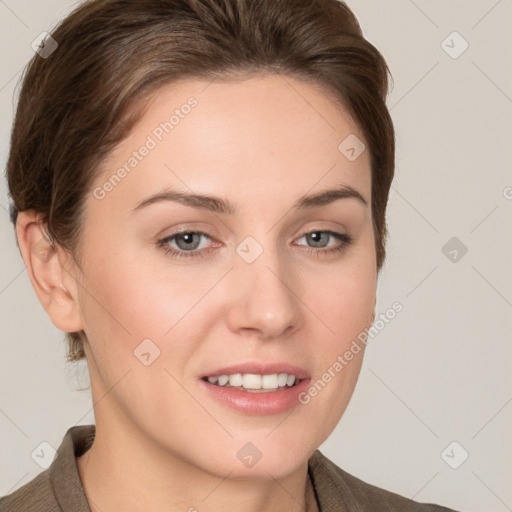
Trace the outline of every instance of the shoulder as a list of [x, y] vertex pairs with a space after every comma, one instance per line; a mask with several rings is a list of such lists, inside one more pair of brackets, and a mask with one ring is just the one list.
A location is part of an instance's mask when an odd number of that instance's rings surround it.
[[29, 482], [9, 495], [0, 498], [0, 512], [32, 512], [38, 510], [49, 512], [61, 512], [52, 489], [49, 468], [38, 475]]
[[396, 512], [400, 511], [415, 512], [457, 512], [452, 509], [434, 503], [420, 503], [394, 493], [372, 485], [346, 472], [322, 454], [319, 450], [315, 450], [309, 461], [309, 471], [322, 512], [337, 511], [343, 510], [349, 512], [355, 510], [362, 511]]
[[43, 471], [30, 481], [10, 494], [0, 498], [0, 512], [60, 512], [64, 511], [83, 512], [90, 512], [87, 501], [81, 482], [76, 461], [76, 457], [82, 454], [91, 445], [95, 432], [95, 425], [81, 425], [69, 428], [65, 435], [53, 461], [48, 469]]

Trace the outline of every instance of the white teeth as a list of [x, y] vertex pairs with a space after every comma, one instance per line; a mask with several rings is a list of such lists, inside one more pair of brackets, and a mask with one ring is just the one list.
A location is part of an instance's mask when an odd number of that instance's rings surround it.
[[284, 373], [280, 373], [278, 376], [278, 385], [281, 387], [283, 387], [287, 385], [287, 380], [288, 374]]
[[223, 386], [228, 382], [229, 378], [227, 375], [222, 375], [218, 377], [218, 385]]
[[287, 380], [287, 384], [288, 386], [292, 386], [294, 384], [295, 380], [295, 376], [293, 375], [288, 375]]
[[243, 375], [240, 373], [236, 374], [234, 374], [229, 376], [229, 385], [234, 387], [239, 386], [243, 386]]
[[293, 375], [284, 373], [276, 374], [259, 375], [246, 373], [248, 374], [235, 373], [237, 374], [226, 375], [222, 375], [215, 377], [208, 377], [207, 379], [209, 383], [221, 386], [241, 388], [249, 390], [274, 390], [288, 386], [289, 387], [293, 386], [296, 382], [297, 378]]
[[270, 375], [263, 375], [261, 379], [261, 388], [264, 389], [277, 389], [278, 385], [278, 375], [276, 374], [272, 374]]
[[247, 389], [261, 389], [261, 381], [262, 379], [261, 375], [251, 374], [243, 374], [243, 382], [242, 386]]

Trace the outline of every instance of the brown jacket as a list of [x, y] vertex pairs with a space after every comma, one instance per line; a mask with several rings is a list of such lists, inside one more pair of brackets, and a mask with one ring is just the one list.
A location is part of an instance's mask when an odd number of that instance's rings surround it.
[[[50, 467], [38, 475], [32, 480], [9, 495], [0, 498], [0, 512], [91, 512], [83, 489], [75, 459], [89, 448], [94, 438], [95, 425], [72, 426], [67, 432]], [[451, 509], [432, 504], [422, 504], [366, 483], [342, 470], [320, 452], [316, 450], [308, 462], [308, 470], [314, 489], [320, 512], [456, 512]]]

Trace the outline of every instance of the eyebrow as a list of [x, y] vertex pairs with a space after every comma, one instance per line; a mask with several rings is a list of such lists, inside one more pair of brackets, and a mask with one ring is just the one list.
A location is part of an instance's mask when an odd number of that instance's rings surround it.
[[[208, 210], [218, 214], [232, 215], [237, 212], [237, 208], [231, 201], [215, 196], [207, 194], [199, 194], [185, 193], [169, 189], [151, 196], [145, 199], [136, 206], [132, 211], [134, 212], [156, 203], [164, 201], [168, 201], [177, 202], [189, 206]], [[297, 210], [302, 210], [319, 206], [323, 206], [338, 200], [351, 198], [356, 200], [361, 204], [367, 208], [368, 202], [360, 192], [350, 186], [343, 184], [337, 188], [326, 190], [310, 195], [303, 195], [293, 204], [292, 209]]]

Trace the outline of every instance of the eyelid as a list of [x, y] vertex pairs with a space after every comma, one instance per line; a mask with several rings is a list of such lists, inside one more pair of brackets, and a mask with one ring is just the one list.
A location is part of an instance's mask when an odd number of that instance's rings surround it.
[[199, 233], [203, 233], [208, 235], [212, 238], [216, 237], [210, 234], [210, 232], [215, 232], [219, 231], [209, 223], [206, 227], [204, 222], [199, 221], [193, 222], [182, 222], [172, 226], [168, 226], [163, 229], [159, 230], [156, 234], [153, 235], [153, 240], [157, 241], [164, 238], [168, 238], [181, 233], [195, 232]]

